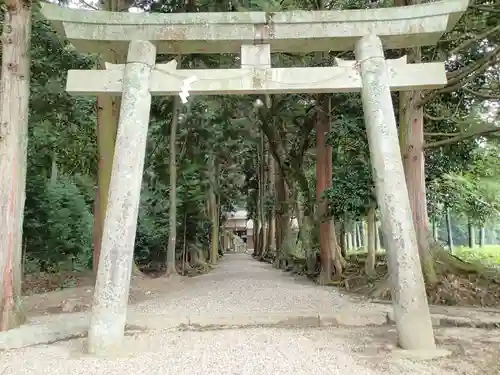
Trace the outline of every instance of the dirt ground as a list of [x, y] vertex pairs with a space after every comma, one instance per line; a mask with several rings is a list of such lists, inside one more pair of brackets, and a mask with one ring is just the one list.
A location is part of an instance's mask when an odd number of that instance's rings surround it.
[[[394, 374], [406, 374], [437, 375], [441, 374], [468, 375], [500, 375], [500, 362], [497, 357], [500, 350], [500, 330], [457, 327], [436, 327], [435, 332], [439, 347], [451, 350], [452, 356], [424, 361], [417, 361], [399, 356], [395, 346], [397, 339], [395, 326], [386, 325], [374, 327], [326, 327], [308, 330], [304, 334], [309, 340], [318, 341], [318, 346], [324, 345], [328, 346], [340, 339], [345, 342], [352, 355], [367, 368], [376, 369], [381, 373]], [[92, 303], [94, 278], [91, 273], [83, 274], [72, 273], [63, 275], [42, 275], [28, 277], [24, 284], [24, 305], [28, 316], [84, 311], [89, 309]], [[170, 278], [159, 277], [154, 279], [146, 276], [132, 276], [130, 302], [135, 303], [164, 296], [175, 290], [185, 287], [187, 278], [180, 277]], [[430, 306], [434, 314], [470, 317], [479, 317], [479, 309], [439, 306]], [[468, 300], [461, 297], [460, 301], [470, 301], [479, 305], [493, 305], [493, 299], [485, 304], [481, 298]], [[262, 270], [257, 266], [259, 262], [249, 261], [253, 268], [249, 272], [257, 268], [261, 271], [280, 275], [278, 270]], [[491, 311], [491, 320], [498, 323], [498, 312]], [[473, 287], [466, 283], [468, 293], [460, 295], [472, 295]], [[457, 288], [457, 284], [450, 284], [452, 290]], [[349, 289], [356, 283], [354, 276]], [[475, 291], [481, 297], [482, 291]], [[489, 315], [482, 310], [481, 314]], [[496, 302], [498, 307], [500, 298]], [[358, 295], [360, 299], [366, 298]]]
[[[91, 309], [95, 279], [92, 273], [63, 273], [56, 275], [51, 275], [47, 274], [27, 277], [23, 284], [23, 307], [28, 317], [50, 314], [79, 312]], [[175, 289], [182, 281], [183, 277], [179, 276], [167, 278], [162, 277], [152, 278], [145, 275], [143, 276], [132, 276], [129, 303], [132, 304], [155, 298], [166, 293], [170, 290]]]
[[[23, 282], [23, 298], [25, 310], [28, 316], [32, 316], [56, 313], [68, 313], [89, 310], [92, 302], [95, 279], [91, 272], [78, 273], [74, 272], [63, 272], [58, 274], [48, 274], [28, 275]], [[433, 305], [475, 307], [487, 307], [500, 309], [500, 284], [490, 280], [480, 279], [473, 275], [455, 275], [449, 274], [442, 278], [436, 289], [428, 291], [429, 304]], [[377, 256], [376, 272], [378, 276], [370, 278], [364, 273], [364, 256], [349, 257], [349, 263], [344, 273], [345, 277], [340, 284], [334, 284], [350, 294], [372, 297], [376, 299], [391, 300], [388, 287], [382, 289], [380, 283], [387, 271], [387, 267], [384, 257]], [[140, 276], [132, 276], [129, 302], [133, 304], [163, 295], [185, 278], [180, 276], [172, 278], [157, 277], [153, 278], [144, 274]]]
[[[475, 274], [446, 274], [441, 276], [441, 280], [435, 289], [427, 291], [429, 304], [451, 306], [460, 306], [483, 307], [500, 308], [500, 284], [495, 281], [479, 277]], [[345, 278], [338, 286], [349, 292], [386, 300], [390, 299], [388, 284], [381, 283], [387, 273], [387, 266], [385, 257], [381, 256], [377, 256], [376, 269], [376, 277], [369, 277], [365, 274], [364, 267], [364, 263], [366, 256], [363, 255], [350, 257], [348, 265], [344, 273]]]
[[370, 365], [386, 373], [397, 374], [395, 373], [436, 374], [441, 373], [463, 375], [500, 375], [500, 362], [498, 358], [500, 347], [500, 331], [471, 328], [436, 328], [435, 333], [438, 346], [451, 352], [450, 356], [423, 361], [400, 357], [394, 347], [396, 340], [396, 332], [395, 328], [380, 327], [362, 328], [349, 327], [335, 332], [348, 342], [354, 355], [364, 361], [366, 365]]

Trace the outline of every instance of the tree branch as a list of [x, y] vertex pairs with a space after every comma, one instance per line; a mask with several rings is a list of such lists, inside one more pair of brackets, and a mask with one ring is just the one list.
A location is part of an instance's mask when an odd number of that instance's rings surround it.
[[500, 53], [500, 46], [498, 46], [480, 59], [471, 64], [464, 68], [447, 74], [448, 81], [448, 85], [452, 85], [457, 83], [465, 77], [470, 74], [485, 66], [488, 67], [495, 64]]
[[461, 134], [463, 133], [452, 133], [432, 132], [424, 132], [424, 136], [447, 136], [451, 137], [456, 136]]
[[439, 121], [451, 121], [455, 122], [457, 121], [452, 118], [454, 117], [456, 113], [454, 115], [450, 116], [433, 116], [425, 112], [424, 113], [424, 117], [429, 120], [438, 122]]
[[285, 156], [286, 150], [284, 150], [279, 138], [280, 138], [277, 134], [274, 127], [270, 126], [267, 121], [268, 117], [267, 108], [260, 108], [258, 112], [261, 119], [261, 128], [265, 135], [267, 139], [269, 144], [269, 148], [276, 162], [281, 175], [286, 179], [287, 174], [285, 172], [285, 164], [283, 158]]
[[416, 103], [416, 107], [420, 107], [434, 99], [440, 94], [454, 91], [458, 89], [486, 70], [497, 62], [500, 55], [500, 46], [497, 46], [496, 48], [485, 56], [474, 63], [463, 69], [452, 78], [445, 87], [431, 91], [426, 94]]
[[452, 56], [456, 54], [466, 48], [470, 46], [476, 42], [484, 39], [490, 35], [498, 31], [500, 31], [500, 25], [498, 25], [488, 30], [483, 33], [466, 40], [452, 50], [448, 53], [448, 56]]
[[306, 197], [309, 199], [311, 194], [307, 179], [302, 170], [302, 163], [305, 152], [308, 147], [310, 134], [314, 126], [314, 116], [308, 118], [301, 124], [297, 141], [291, 149], [287, 150], [283, 141], [284, 137], [281, 137], [275, 129], [278, 126], [272, 126], [264, 119], [269, 119], [270, 116], [274, 116], [278, 110], [278, 106], [273, 105], [271, 110], [267, 110], [263, 105], [259, 110], [261, 118], [261, 123], [262, 129], [268, 140], [270, 150], [278, 166], [280, 172], [288, 186], [293, 186], [295, 181], [290, 181], [291, 177], [295, 179]]
[[500, 13], [500, 9], [499, 9], [497, 4], [485, 4], [481, 5], [469, 5], [469, 8], [476, 9], [482, 11], [494, 13]]
[[469, 94], [485, 100], [500, 100], [500, 94], [498, 95], [487, 94], [480, 92], [474, 91], [468, 88], [464, 87], [461, 89]]
[[463, 95], [462, 95], [459, 100], [452, 115], [450, 116], [441, 116], [439, 117], [430, 115], [424, 111], [424, 117], [432, 121], [444, 121], [446, 120], [456, 122], [454, 119], [458, 112], [461, 104], [463, 100]]
[[306, 152], [309, 147], [309, 141], [310, 135], [314, 127], [315, 118], [316, 117], [312, 116], [303, 121], [300, 127], [299, 134], [295, 143], [291, 148], [289, 158], [291, 163], [295, 163], [297, 168], [301, 167], [304, 156]]
[[79, 0], [80, 3], [85, 6], [93, 10], [99, 10], [99, 8], [90, 4], [84, 0]]
[[423, 147], [425, 149], [434, 148], [442, 146], [448, 144], [455, 143], [461, 141], [478, 136], [480, 136], [500, 132], [500, 127], [493, 127], [495, 128], [481, 129], [475, 131], [465, 132], [451, 138], [431, 143], [425, 143]]

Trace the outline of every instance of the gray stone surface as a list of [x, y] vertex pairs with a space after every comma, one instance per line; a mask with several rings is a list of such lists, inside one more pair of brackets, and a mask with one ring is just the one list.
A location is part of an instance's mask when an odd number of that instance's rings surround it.
[[[55, 345], [27, 348], [0, 355], [0, 372], [4, 375], [113, 375], [134, 374], [167, 375], [171, 374], [182, 375], [334, 375], [360, 374], [365, 375], [386, 375], [357, 360], [340, 337], [328, 337], [328, 341], [321, 338], [321, 332], [308, 332], [303, 330], [253, 329], [251, 330], [239, 330], [196, 332], [156, 332], [127, 337], [123, 352], [115, 358], [103, 359], [82, 355], [81, 351], [84, 345], [83, 341], [62, 342]], [[311, 333], [320, 337], [312, 338]]]
[[61, 314], [43, 317], [36, 319], [32, 319], [27, 323], [18, 328], [3, 332], [0, 332], [0, 350], [7, 350], [20, 348], [33, 345], [44, 344], [60, 340], [64, 340], [72, 337], [85, 336], [87, 333], [89, 325], [89, 313], [76, 313], [74, 314]]
[[[237, 94], [253, 94], [266, 93], [270, 94], [287, 93], [318, 93], [341, 92], [360, 92], [362, 87], [359, 72], [356, 68], [356, 61], [343, 61], [340, 66], [326, 67], [264, 68], [218, 69], [183, 69], [175, 70], [165, 64], [157, 64], [153, 71], [150, 86], [151, 95], [176, 95], [181, 89], [185, 80], [191, 77], [198, 78], [190, 86], [190, 94], [214, 95]], [[388, 61], [389, 67], [389, 84], [392, 91], [402, 91], [414, 89], [429, 89], [443, 87], [447, 81], [443, 62], [437, 62], [417, 64], [406, 64], [398, 59]], [[109, 70], [69, 70], [66, 90], [73, 95], [97, 95], [101, 93], [112, 95], [121, 95], [123, 87], [121, 78], [124, 65], [113, 65]]]
[[241, 45], [240, 64], [241, 68], [271, 68], [271, 50], [269, 44], [260, 44], [256, 45]]
[[[274, 269], [268, 264], [255, 261], [248, 254], [227, 254], [218, 267], [208, 274], [193, 278], [184, 278], [180, 288], [166, 291], [164, 297], [129, 306], [126, 323], [132, 328], [151, 330], [174, 331], [179, 329], [194, 330], [209, 330], [248, 327], [320, 327], [324, 328], [342, 326], [377, 326], [395, 323], [391, 305], [356, 302], [332, 288], [316, 286], [308, 280]], [[90, 320], [90, 312], [49, 315], [32, 318], [28, 324], [16, 329], [0, 333], [0, 350], [13, 349], [67, 339], [73, 337], [86, 335]], [[499, 322], [499, 314], [472, 311], [471, 315], [466, 311], [450, 311], [447, 315], [441, 308], [433, 317], [433, 325], [479, 326], [492, 327]], [[458, 324], [449, 324], [452, 320]]]
[[156, 44], [159, 53], [179, 54], [202, 53], [239, 53], [241, 44], [269, 43], [273, 52], [299, 52], [352, 50], [357, 39], [369, 33], [380, 35], [386, 48], [400, 48], [436, 44], [443, 33], [453, 27], [467, 7], [469, 0], [446, 0], [412, 6], [359, 10], [324, 11], [252, 12], [172, 14], [112, 13], [98, 11], [79, 10], [42, 3], [42, 14], [49, 19], [57, 30], [74, 44], [80, 52], [101, 53], [109, 49], [126, 51], [126, 41], [131, 39], [150, 40]]
[[[388, 306], [354, 302], [331, 287], [321, 287], [313, 284], [307, 279], [274, 269], [271, 265], [253, 260], [251, 256], [246, 254], [228, 254], [214, 270], [207, 274], [192, 278], [184, 278], [179, 287], [165, 292], [165, 296], [130, 306], [127, 315], [127, 324], [155, 330], [176, 329], [179, 325], [186, 326], [190, 324], [195, 327], [204, 326], [212, 327], [217, 326], [311, 326], [385, 324]], [[15, 348], [63, 339], [77, 335], [85, 334], [89, 323], [90, 313], [80, 313], [49, 315], [32, 319], [29, 324], [17, 329], [0, 333], [0, 349]]]
[[392, 350], [391, 355], [394, 358], [400, 359], [402, 358], [409, 359], [417, 361], [421, 360], [425, 361], [438, 358], [445, 357], [452, 355], [451, 351], [444, 349], [433, 348], [435, 349], [424, 350], [426, 349], [414, 350], [404, 350], [398, 349]]
[[151, 103], [151, 96], [149, 92], [149, 77], [156, 58], [156, 49], [150, 41], [131, 41], [129, 48], [126, 67], [122, 72], [123, 90], [110, 185], [107, 210], [104, 222], [100, 257], [93, 303], [91, 322], [89, 332], [89, 351], [93, 353], [105, 353], [120, 345], [123, 337], [126, 317], [138, 213]]
[[248, 254], [228, 254], [214, 270], [207, 274], [184, 280], [181, 287], [168, 292], [165, 298], [150, 300], [130, 307], [131, 314], [146, 314], [164, 318], [152, 319], [158, 321], [169, 318], [200, 324], [270, 324], [297, 317], [317, 318], [319, 314], [325, 320], [341, 312], [355, 324], [355, 317], [369, 314], [371, 304], [351, 302], [347, 296], [343, 296], [338, 290], [330, 287], [322, 287], [315, 285], [305, 278], [274, 269], [270, 264], [255, 261]]
[[[130, 306], [128, 316], [129, 329], [121, 351], [104, 358], [85, 355], [86, 339], [76, 339], [0, 352], [0, 375], [69, 375], [176, 374], [180, 375], [207, 374], [221, 375], [290, 374], [359, 374], [372, 375], [393, 374], [422, 375], [449, 374], [424, 362], [414, 365], [413, 359], [433, 359], [438, 352], [416, 351], [410, 352], [395, 350], [393, 327], [379, 327], [376, 340], [372, 336], [375, 332], [362, 328], [337, 328], [338, 323], [352, 325], [383, 324], [389, 306], [355, 302], [331, 288], [315, 286], [308, 281], [274, 269], [268, 264], [256, 262], [248, 254], [228, 254], [213, 272], [199, 277], [183, 279], [181, 288], [166, 292], [164, 297]], [[10, 344], [40, 343], [51, 335], [51, 341], [84, 334], [89, 321], [89, 313], [73, 313], [39, 317], [31, 320], [31, 325], [0, 334], [0, 349], [5, 349], [10, 336]], [[406, 365], [397, 367], [381, 368], [366, 359], [374, 355], [377, 359], [387, 357]], [[247, 325], [253, 329], [233, 329]], [[388, 336], [380, 338], [381, 331]], [[268, 326], [274, 322], [276, 327]]]
[[363, 85], [362, 94], [363, 108], [378, 203], [387, 246], [388, 264], [394, 313], [400, 344], [403, 349], [434, 349], [435, 345], [431, 320], [419, 258], [417, 240], [413, 222], [399, 144], [398, 133], [389, 86], [389, 76], [381, 41], [375, 34], [361, 38], [355, 49], [356, 58], [359, 62]]

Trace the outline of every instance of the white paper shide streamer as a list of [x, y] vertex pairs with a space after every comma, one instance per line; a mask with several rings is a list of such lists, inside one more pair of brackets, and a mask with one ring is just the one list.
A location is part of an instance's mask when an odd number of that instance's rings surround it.
[[189, 92], [191, 84], [195, 82], [198, 78], [195, 76], [191, 76], [183, 81], [183, 83], [181, 87], [181, 91], [179, 93], [179, 97], [180, 97], [183, 104], [187, 104], [187, 99], [189, 96]]

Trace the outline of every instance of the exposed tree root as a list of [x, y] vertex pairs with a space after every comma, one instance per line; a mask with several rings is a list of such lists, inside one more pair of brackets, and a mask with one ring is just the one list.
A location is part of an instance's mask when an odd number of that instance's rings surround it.
[[[2, 311], [2, 315], [3, 323], [2, 330], [7, 330], [19, 327], [21, 325], [26, 321], [26, 316], [22, 308], [22, 305], [19, 297], [15, 297], [11, 307], [8, 311]], [[7, 305], [5, 303], [4, 307]]]
[[[450, 254], [445, 250], [440, 248], [435, 250], [436, 266], [439, 281], [436, 285], [427, 287], [428, 302], [432, 304], [451, 305], [500, 307], [500, 269], [489, 268], [477, 263], [468, 263]], [[349, 264], [343, 276], [343, 280], [336, 285], [349, 291], [365, 295], [372, 298], [390, 300], [390, 287], [387, 272], [387, 265], [384, 256], [377, 256], [376, 267], [376, 273], [374, 277], [367, 276], [364, 270], [364, 261], [367, 256], [360, 255], [348, 258]]]
[[[451, 254], [437, 243], [432, 243], [431, 247], [435, 261], [435, 268], [438, 278], [437, 285], [427, 285], [427, 291], [429, 303], [434, 304], [494, 307], [500, 307], [500, 268], [491, 268], [479, 263], [467, 262]], [[341, 275], [335, 275], [328, 285], [343, 288], [350, 292], [364, 295], [373, 298], [391, 300], [390, 289], [386, 260], [384, 255], [376, 255], [374, 274], [367, 275], [364, 267], [367, 254], [349, 255], [341, 265], [343, 269]], [[263, 255], [258, 257], [259, 261], [271, 263], [273, 267], [297, 274], [302, 274], [316, 280], [319, 273], [319, 262], [317, 258], [315, 267], [303, 257], [296, 257], [290, 254], [295, 254], [297, 249], [291, 249], [300, 246], [294, 238], [294, 245], [289, 243], [285, 250], [277, 251], [265, 251]]]
[[[451, 254], [439, 245], [434, 245], [433, 249], [436, 261], [436, 270], [439, 280], [437, 284], [432, 286], [427, 286], [428, 299], [430, 304], [493, 307], [500, 307], [500, 269], [487, 267], [479, 263], [469, 263]], [[330, 281], [328, 285], [342, 288], [350, 292], [367, 296], [371, 298], [390, 300], [390, 288], [385, 255], [376, 255], [374, 274], [370, 276], [366, 274], [365, 267], [366, 254], [348, 255], [341, 277]], [[288, 255], [286, 259], [286, 266], [281, 266], [284, 270], [314, 278], [319, 275], [319, 263], [318, 261], [316, 273], [312, 274], [307, 272], [307, 263], [306, 259]], [[261, 259], [277, 266], [278, 262], [273, 255], [269, 254]]]
[[440, 246], [435, 246], [434, 252], [436, 261], [437, 273], [442, 274], [451, 273], [459, 275], [475, 275], [478, 277], [500, 283], [500, 269], [487, 267], [479, 263], [474, 263], [466, 262], [451, 254]]
[[135, 262], [135, 260], [132, 265], [132, 274], [133, 276], [142, 277], [143, 275], [143, 274]]

